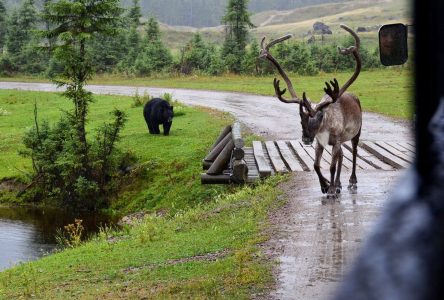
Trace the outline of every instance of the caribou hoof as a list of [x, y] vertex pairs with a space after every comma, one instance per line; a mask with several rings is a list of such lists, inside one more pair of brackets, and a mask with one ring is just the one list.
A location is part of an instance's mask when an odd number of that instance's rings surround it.
[[321, 190], [323, 194], [326, 194], [328, 191], [330, 187], [328, 186], [323, 186], [325, 187], [321, 187]]
[[340, 194], [342, 189], [342, 187], [336, 187], [336, 194]]
[[349, 190], [357, 190], [358, 188], [356, 183], [350, 183], [348, 187]]

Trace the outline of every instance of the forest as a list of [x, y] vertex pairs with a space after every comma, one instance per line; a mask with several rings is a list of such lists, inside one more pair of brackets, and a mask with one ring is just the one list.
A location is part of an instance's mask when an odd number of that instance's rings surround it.
[[[240, 45], [233, 44], [228, 35], [223, 45], [216, 45], [205, 41], [201, 34], [195, 33], [189, 41], [178, 49], [168, 49], [162, 41], [162, 33], [157, 19], [153, 17], [142, 23], [144, 15], [142, 5], [139, 1], [135, 0], [124, 11], [116, 25], [116, 34], [111, 36], [98, 36], [87, 40], [89, 53], [95, 73], [112, 73], [130, 76], [148, 76], [161, 73], [173, 75], [199, 73], [209, 75], [219, 75], [227, 73], [247, 74], [254, 75], [269, 74], [274, 71], [267, 62], [258, 60], [259, 42], [248, 36], [248, 29], [255, 25], [249, 23], [243, 24], [240, 30]], [[32, 0], [25, 0], [19, 7], [13, 8], [0, 1], [0, 73], [4, 76], [13, 76], [17, 74], [38, 75], [54, 77], [63, 70], [57, 59], [50, 54], [55, 42], [50, 39], [42, 39], [41, 32], [53, 25], [42, 17], [45, 11], [45, 6], [38, 5]], [[298, 42], [288, 42], [271, 49], [286, 70], [303, 75], [315, 75], [320, 72], [329, 72], [353, 69], [353, 60], [339, 55], [336, 43], [330, 44], [317, 43], [309, 44]], [[379, 66], [376, 49], [368, 49], [362, 48], [363, 69], [375, 68]], [[229, 27], [230, 21], [225, 18], [220, 21]], [[243, 12], [247, 17], [251, 12], [245, 7]], [[259, 6], [260, 2], [251, 1], [251, 6]], [[353, 41], [346, 40], [342, 43], [348, 44]], [[290, 1], [295, 4], [300, 1]]]

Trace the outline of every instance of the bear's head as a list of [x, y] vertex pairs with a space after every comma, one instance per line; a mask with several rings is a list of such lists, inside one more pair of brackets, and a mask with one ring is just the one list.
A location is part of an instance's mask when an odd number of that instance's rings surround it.
[[163, 125], [164, 131], [164, 135], [169, 135], [170, 127], [171, 129], [172, 122], [174, 115], [173, 106], [169, 106], [169, 107], [163, 109], [162, 116], [162, 117], [164, 121]]

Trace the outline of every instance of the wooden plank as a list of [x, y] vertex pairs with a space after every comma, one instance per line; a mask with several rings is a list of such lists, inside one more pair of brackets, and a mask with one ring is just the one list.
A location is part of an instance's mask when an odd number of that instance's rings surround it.
[[[303, 143], [299, 142], [300, 144], [303, 148], [313, 160], [314, 162], [315, 158], [315, 150], [311, 145], [309, 146], [303, 145]], [[324, 169], [329, 170], [330, 168], [330, 163], [328, 162], [323, 158], [320, 161], [320, 165], [321, 169]]]
[[372, 142], [366, 141], [362, 141], [361, 144], [362, 148], [366, 149], [366, 150], [374, 155], [381, 160], [389, 164], [398, 169], [407, 168], [411, 165], [410, 164], [387, 151], [379, 146]]
[[[377, 169], [375, 166], [369, 163], [364, 160], [359, 156], [361, 150], [358, 146], [357, 152], [358, 151], [356, 159], [356, 163], [361, 169], [368, 170], [373, 170]], [[344, 154], [350, 155], [351, 161], [353, 158], [352, 147], [349, 145], [345, 143], [342, 145], [344, 146], [343, 149]]]
[[404, 142], [385, 142], [388, 144], [397, 148], [401, 151], [405, 152], [406, 153], [414, 153], [416, 152], [415, 147], [409, 145], [408, 143]]
[[[358, 146], [358, 157], [364, 161], [368, 163], [378, 169], [385, 170], [394, 170], [393, 166], [389, 165], [365, 150], [365, 149], [360, 146]], [[344, 145], [349, 149], [347, 150], [352, 151], [351, 147], [347, 145]]]
[[309, 170], [310, 171], [314, 170], [313, 164], [314, 166], [314, 161], [308, 154], [305, 150], [300, 144], [299, 142], [295, 140], [293, 140], [289, 141], [289, 142], [291, 146], [299, 158], [303, 163], [306, 166], [303, 166], [305, 170]]
[[266, 140], [265, 145], [273, 166], [276, 172], [280, 173], [284, 173], [288, 172], [287, 168], [286, 168], [285, 164], [281, 158], [280, 154], [273, 141], [267, 141]]
[[248, 169], [247, 183], [252, 183], [256, 182], [260, 180], [260, 176], [259, 172], [254, 156], [253, 148], [251, 147], [245, 147], [244, 149], [245, 155], [244, 160], [246, 161]]
[[287, 145], [285, 141], [279, 140], [281, 141], [276, 141], [276, 144], [286, 164], [291, 171], [304, 171], [303, 167], [302, 167], [297, 159], [293, 154]]
[[407, 162], [411, 163], [413, 159], [414, 158], [410, 155], [403, 152], [387, 143], [382, 141], [377, 141], [374, 143], [383, 148], [394, 155], [402, 159]]
[[[257, 164], [259, 173], [261, 177], [271, 176], [271, 168], [266, 159], [265, 156], [263, 149], [262, 142], [258, 141], [253, 141], [253, 155]], [[247, 157], [247, 153], [246, 151], [246, 155]]]
[[[343, 157], [342, 165], [344, 169], [351, 170], [352, 168], [352, 162], [345, 156], [345, 152], [343, 151], [344, 156]], [[324, 148], [324, 152], [328, 153], [328, 156], [330, 160], [330, 164], [331, 164], [332, 158], [332, 148], [329, 147], [327, 148], [328, 147]], [[325, 155], [324, 153], [323, 157]]]

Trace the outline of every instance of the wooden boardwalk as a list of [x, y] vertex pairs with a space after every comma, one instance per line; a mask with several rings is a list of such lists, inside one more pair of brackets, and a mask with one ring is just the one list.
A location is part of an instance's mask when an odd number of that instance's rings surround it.
[[[248, 168], [248, 182], [253, 182], [276, 173], [280, 173], [312, 171], [314, 162], [315, 154], [314, 145], [306, 146], [299, 140], [282, 140], [278, 141], [265, 141], [267, 142], [253, 141], [253, 147], [245, 147], [245, 158]], [[357, 170], [390, 170], [403, 169], [408, 167], [412, 164], [415, 152], [414, 144], [407, 142], [393, 142], [361, 141], [358, 148], [357, 165]], [[343, 169], [347, 170], [351, 170], [352, 166], [352, 150], [351, 143], [349, 142], [342, 145], [344, 155], [343, 164]], [[331, 147], [327, 147], [324, 151], [321, 163], [321, 169], [329, 170], [331, 158]]]

